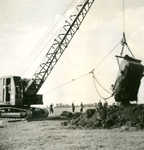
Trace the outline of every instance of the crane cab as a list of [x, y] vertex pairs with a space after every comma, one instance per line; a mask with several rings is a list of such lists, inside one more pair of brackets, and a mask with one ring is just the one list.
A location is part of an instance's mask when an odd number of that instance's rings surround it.
[[4, 77], [0, 78], [0, 105], [23, 105], [23, 87], [22, 85], [21, 78], [17, 76], [6, 76], [8, 77]]
[[41, 104], [43, 104], [42, 99], [42, 95], [38, 94], [37, 96], [37, 94], [31, 95], [26, 95], [25, 90], [25, 83], [26, 85], [25, 81], [22, 80], [21, 77], [17, 76], [8, 76], [4, 77], [1, 77], [0, 80], [0, 106], [11, 106], [24, 107], [24, 105], [27, 106]]

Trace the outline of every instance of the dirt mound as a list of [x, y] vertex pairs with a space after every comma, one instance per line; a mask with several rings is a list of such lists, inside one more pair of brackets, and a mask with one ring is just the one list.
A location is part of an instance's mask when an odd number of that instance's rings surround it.
[[86, 112], [85, 112], [78, 117], [71, 120], [71, 125], [75, 125], [75, 127], [94, 128], [92, 129], [99, 128], [104, 128], [108, 129], [121, 127], [122, 126], [126, 126], [135, 127], [140, 129], [144, 129], [144, 104], [139, 104], [141, 105], [133, 104], [135, 105], [125, 106], [115, 106], [117, 105], [106, 107], [108, 108], [103, 107], [100, 109], [87, 109]]
[[67, 118], [68, 119], [73, 118], [74, 119], [79, 117], [82, 113], [80, 112], [75, 112], [74, 114], [71, 112], [67, 111], [63, 111], [60, 116], [60, 118]]

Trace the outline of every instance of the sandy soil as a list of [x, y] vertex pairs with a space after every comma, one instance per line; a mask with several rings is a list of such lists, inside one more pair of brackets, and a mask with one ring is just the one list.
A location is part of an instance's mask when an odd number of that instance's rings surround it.
[[88, 150], [143, 150], [144, 148], [144, 141], [143, 139], [144, 135], [144, 131], [137, 131], [136, 129], [132, 129], [127, 131], [124, 129], [103, 130], [98, 129], [94, 130], [76, 129], [69, 128], [68, 126], [62, 126], [60, 120], [54, 121], [46, 120], [48, 121], [37, 121], [29, 122], [25, 121], [17, 122], [12, 122], [10, 123], [5, 121], [4, 120], [0, 126], [0, 150], [79, 150], [83, 149]]

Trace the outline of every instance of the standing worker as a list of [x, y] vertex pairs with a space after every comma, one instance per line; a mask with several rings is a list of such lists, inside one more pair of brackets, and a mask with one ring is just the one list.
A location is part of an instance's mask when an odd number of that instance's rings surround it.
[[72, 111], [74, 114], [75, 110], [75, 107], [74, 102], [73, 100], [72, 107]]
[[99, 100], [98, 105], [98, 110], [101, 110], [102, 108], [102, 104], [101, 100]]
[[107, 103], [106, 98], [103, 105], [104, 108], [108, 108], [108, 101]]
[[83, 110], [84, 106], [82, 102], [81, 101], [80, 108], [80, 112], [83, 113]]
[[54, 105], [51, 103], [50, 108], [50, 114], [53, 114], [54, 111], [53, 108]]

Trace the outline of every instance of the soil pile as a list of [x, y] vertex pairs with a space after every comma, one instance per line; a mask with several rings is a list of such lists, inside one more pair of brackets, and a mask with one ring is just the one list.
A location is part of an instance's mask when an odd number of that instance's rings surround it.
[[90, 128], [94, 129], [97, 128], [105, 128], [107, 129], [118, 128], [122, 126], [126, 126], [135, 127], [139, 129], [144, 129], [144, 104], [139, 104], [141, 105], [135, 104], [134, 105], [124, 106], [117, 106], [115, 105], [107, 107], [102, 107], [99, 109], [87, 109], [86, 112], [85, 112], [78, 117], [76, 118], [72, 118], [71, 121], [71, 125], [75, 125], [75, 127], [79, 127]]

